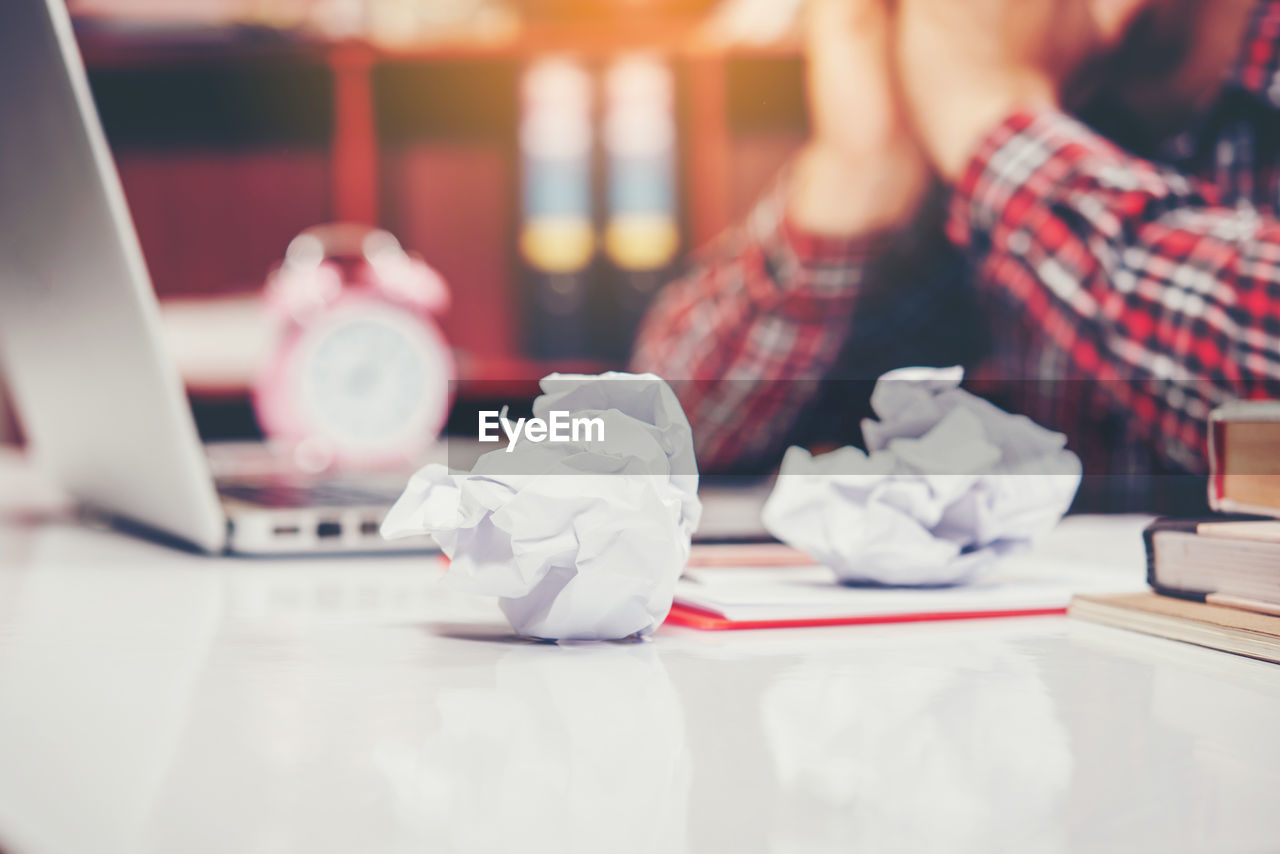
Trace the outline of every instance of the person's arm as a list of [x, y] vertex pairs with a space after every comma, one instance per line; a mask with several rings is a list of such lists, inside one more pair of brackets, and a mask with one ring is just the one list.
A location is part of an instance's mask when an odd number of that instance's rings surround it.
[[[880, 254], [887, 238], [913, 219], [929, 180], [929, 170], [903, 119], [890, 72], [891, 21], [888, 0], [812, 0], [808, 6], [806, 52], [813, 139], [785, 178], [756, 207], [743, 226], [722, 239], [700, 267], [662, 292], [640, 331], [632, 366], [673, 379], [693, 425], [701, 465], [708, 470], [762, 466], [778, 456], [801, 422], [811, 419], [805, 408], [821, 404], [820, 380], [827, 378], [851, 340], [861, 337], [853, 318], [886, 316], [868, 308], [867, 261]], [[888, 334], [900, 325], [891, 317], [868, 334]], [[904, 293], [924, 293], [912, 285]]]
[[986, 136], [957, 184], [948, 228], [952, 240], [968, 252], [985, 287], [997, 288], [1024, 307], [1030, 319], [1069, 359], [1069, 375], [1090, 378], [1130, 415], [1135, 430], [1169, 461], [1192, 471], [1204, 470], [1206, 421], [1210, 407], [1234, 398], [1280, 397], [1280, 222], [1250, 209], [1215, 205], [1212, 188], [1133, 156], [1055, 109], [1018, 111]]
[[[907, 113], [938, 174], [957, 187], [949, 230], [955, 244], [966, 250], [980, 282], [1017, 307], [1062, 356], [1054, 378], [1093, 382], [1112, 412], [1119, 415], [1168, 462], [1193, 472], [1205, 469], [1205, 419], [1212, 405], [1231, 398], [1280, 395], [1280, 224], [1249, 209], [1218, 206], [1212, 188], [1128, 154], [1065, 114], [1059, 105], [1111, 55], [1124, 48], [1131, 27], [1156, 7], [1148, 0], [899, 0], [896, 61]], [[1183, 21], [1195, 29], [1179, 90], [1184, 95], [1216, 91], [1250, 25], [1253, 0], [1224, 0], [1202, 7], [1197, 19]], [[1274, 36], [1260, 31], [1259, 47]]]
[[866, 413], [866, 398], [875, 379], [884, 371], [910, 364], [952, 364], [972, 357], [971, 345], [980, 337], [964, 267], [939, 234], [930, 244], [922, 244], [907, 231], [843, 238], [818, 236], [799, 226], [787, 205], [796, 192], [786, 176], [757, 205], [745, 223], [712, 248], [704, 263], [663, 290], [641, 327], [631, 368], [652, 372], [672, 381], [693, 427], [700, 466], [706, 472], [757, 470], [775, 464], [788, 444], [846, 444], [857, 439], [858, 416]]
[[784, 179], [758, 203], [744, 225], [719, 240], [702, 266], [665, 288], [648, 314], [638, 336], [631, 368], [653, 372], [673, 382], [693, 428], [700, 466], [707, 472], [759, 466], [781, 453], [801, 411], [818, 392], [817, 381], [829, 373], [846, 337], [873, 242], [863, 239], [820, 238], [801, 231], [786, 213], [790, 182]]

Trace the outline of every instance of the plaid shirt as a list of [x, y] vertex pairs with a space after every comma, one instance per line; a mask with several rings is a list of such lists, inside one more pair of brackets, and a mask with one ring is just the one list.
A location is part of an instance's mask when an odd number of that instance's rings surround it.
[[786, 178], [757, 205], [742, 227], [724, 237], [701, 267], [663, 291], [640, 332], [633, 366], [673, 379], [694, 429], [701, 467], [712, 472], [763, 468], [775, 463], [786, 445], [855, 442], [871, 383], [883, 371], [908, 364], [966, 364], [969, 388], [1064, 433], [1106, 499], [1090, 503], [1115, 509], [1167, 509], [1152, 497], [1169, 494], [1174, 478], [1153, 489], [1151, 474], [1201, 474], [1206, 468], [1206, 418], [1211, 407], [1232, 399], [1280, 396], [1280, 0], [1264, 0], [1255, 15], [1241, 55], [1213, 108], [1150, 161], [1129, 153], [1072, 117], [1053, 111], [1019, 112], [990, 132], [942, 209], [949, 245], [818, 238], [798, 230], [786, 217]]

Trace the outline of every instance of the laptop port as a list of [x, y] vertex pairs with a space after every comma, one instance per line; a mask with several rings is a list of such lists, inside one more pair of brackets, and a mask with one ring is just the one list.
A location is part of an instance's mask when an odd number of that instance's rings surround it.
[[321, 539], [328, 539], [340, 537], [342, 532], [342, 527], [340, 523], [335, 521], [324, 521], [317, 524], [316, 531], [316, 536]]
[[290, 525], [278, 525], [273, 528], [273, 534], [278, 537], [298, 536], [301, 532], [301, 527], [295, 524]]
[[362, 520], [360, 527], [360, 533], [364, 536], [376, 537], [380, 535], [380, 523], [376, 520]]

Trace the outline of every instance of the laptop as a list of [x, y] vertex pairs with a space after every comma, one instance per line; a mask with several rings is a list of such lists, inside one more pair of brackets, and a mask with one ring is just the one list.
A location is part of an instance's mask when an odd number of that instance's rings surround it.
[[377, 528], [405, 480], [261, 478], [230, 483], [215, 482], [176, 368], [163, 342], [158, 306], [108, 145], [99, 122], [64, 0], [3, 0], [0, 4], [0, 357], [34, 454], [73, 497], [116, 518], [207, 552], [258, 555], [316, 552], [416, 551], [431, 548], [429, 539], [384, 542]]

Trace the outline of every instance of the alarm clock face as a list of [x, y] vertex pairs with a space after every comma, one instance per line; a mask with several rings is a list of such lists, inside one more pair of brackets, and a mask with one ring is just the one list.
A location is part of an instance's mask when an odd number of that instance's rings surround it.
[[452, 357], [442, 337], [428, 324], [391, 306], [367, 305], [333, 312], [301, 333], [293, 365], [294, 387], [298, 393], [304, 433], [329, 442], [337, 456], [360, 459], [412, 458], [436, 437], [447, 415]]

